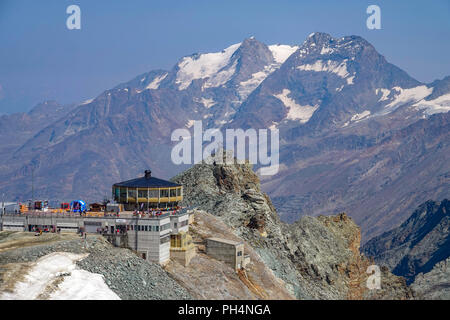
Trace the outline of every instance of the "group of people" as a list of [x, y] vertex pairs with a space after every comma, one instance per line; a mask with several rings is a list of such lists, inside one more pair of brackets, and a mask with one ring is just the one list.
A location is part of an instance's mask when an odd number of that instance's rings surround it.
[[35, 226], [33, 226], [31, 230], [33, 232], [35, 232], [35, 236], [39, 236], [43, 234], [44, 232], [47, 233], [49, 232], [54, 233], [58, 233], [58, 235], [61, 231], [61, 229], [54, 226], [52, 228], [46, 227], [42, 228]]
[[180, 210], [182, 208], [179, 206], [172, 208], [151, 208], [147, 211], [140, 210], [136, 210], [133, 212], [133, 216], [146, 217], [146, 216], [151, 217], [159, 216], [167, 213], [174, 214]]

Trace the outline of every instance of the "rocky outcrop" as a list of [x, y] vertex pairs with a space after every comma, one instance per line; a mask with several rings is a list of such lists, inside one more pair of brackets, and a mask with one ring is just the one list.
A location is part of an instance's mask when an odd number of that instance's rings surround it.
[[431, 271], [425, 274], [421, 273], [416, 276], [414, 283], [411, 284], [411, 288], [412, 288], [419, 299], [440, 300], [450, 300], [450, 258], [447, 259], [436, 264]]
[[[280, 299], [291, 300], [296, 298], [285, 288], [284, 282], [277, 278], [265, 264], [253, 248], [245, 241], [234, 233], [221, 219], [202, 210], [194, 210], [194, 221], [190, 226], [189, 232], [197, 246], [197, 253], [188, 266], [184, 267], [176, 261], [170, 261], [165, 267], [166, 271], [189, 291], [192, 296], [197, 299], [237, 299], [242, 300], [265, 299], [276, 300]], [[249, 255], [250, 263], [246, 265], [245, 270], [235, 271], [228, 265], [205, 254], [205, 238], [215, 237], [244, 243], [244, 255]]]
[[392, 275], [385, 269], [382, 274], [382, 290], [369, 290], [366, 285], [368, 275], [366, 271], [371, 262], [359, 253], [359, 247], [361, 236], [360, 230], [350, 217], [345, 214], [327, 217], [304, 217], [291, 225], [281, 222], [268, 196], [260, 190], [259, 179], [249, 164], [198, 164], [172, 179], [184, 187], [185, 205], [193, 206], [219, 217], [240, 237], [246, 241], [278, 278], [284, 281], [286, 288], [299, 299], [356, 299], [375, 298], [406, 299], [412, 296], [403, 279]]
[[397, 275], [405, 277], [408, 283], [414, 282], [415, 277], [420, 273], [429, 273], [437, 263], [446, 259], [450, 256], [450, 201], [446, 199], [440, 202], [428, 201], [418, 207], [410, 217], [398, 227], [370, 240], [363, 248], [363, 252], [368, 256], [373, 256], [376, 262], [385, 265]]

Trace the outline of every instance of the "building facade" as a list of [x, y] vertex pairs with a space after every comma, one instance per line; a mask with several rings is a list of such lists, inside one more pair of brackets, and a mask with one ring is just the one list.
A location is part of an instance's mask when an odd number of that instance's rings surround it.
[[181, 185], [154, 177], [152, 177], [150, 170], [146, 170], [143, 177], [117, 183], [112, 186], [112, 194], [115, 201], [123, 205], [126, 211], [155, 209], [168, 208], [176, 208], [183, 199], [183, 188]]
[[28, 231], [45, 230], [54, 231], [59, 229], [62, 232], [71, 232], [75, 233], [81, 231], [88, 233], [94, 233], [101, 234], [109, 238], [114, 245], [127, 247], [135, 251], [143, 258], [150, 261], [164, 264], [170, 259], [171, 239], [171, 235], [175, 235], [187, 233], [189, 229], [188, 219], [190, 214], [188, 210], [185, 209], [174, 212], [168, 212], [159, 216], [149, 217], [97, 217], [75, 216], [56, 214], [22, 215], [12, 214], [7, 214], [2, 217], [2, 229], [13, 231]]

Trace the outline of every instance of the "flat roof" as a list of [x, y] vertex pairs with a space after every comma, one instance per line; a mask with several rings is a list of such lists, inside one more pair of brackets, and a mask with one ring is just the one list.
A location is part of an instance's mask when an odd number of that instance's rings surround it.
[[210, 237], [212, 238], [207, 238], [207, 240], [211, 241], [224, 243], [232, 245], [238, 245], [243, 244], [243, 241], [236, 241], [225, 239], [214, 237]]

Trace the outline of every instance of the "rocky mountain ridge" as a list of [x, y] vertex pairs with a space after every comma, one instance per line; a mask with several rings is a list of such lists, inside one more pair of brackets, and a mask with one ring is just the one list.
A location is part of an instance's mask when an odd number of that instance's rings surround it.
[[428, 201], [417, 208], [409, 218], [398, 227], [386, 232], [379, 236], [372, 239], [365, 244], [362, 251], [368, 256], [373, 256], [376, 262], [385, 265], [397, 275], [405, 277], [408, 283], [413, 283], [420, 272], [426, 276], [439, 263], [446, 260], [450, 255], [450, 201], [445, 199], [440, 202]]
[[334, 216], [304, 217], [290, 225], [281, 222], [278, 217], [269, 197], [260, 190], [259, 179], [252, 170], [251, 165], [247, 164], [218, 164], [214, 165], [198, 164], [172, 179], [183, 185], [185, 192], [184, 204], [197, 207], [218, 217], [230, 227], [236, 235], [248, 242], [277, 277], [284, 281], [287, 289], [298, 299], [407, 299], [412, 297], [411, 291], [407, 288], [403, 279], [393, 275], [385, 268], [382, 272], [382, 289], [373, 291], [367, 289], [366, 283], [369, 276], [366, 271], [371, 262], [359, 253], [361, 236], [359, 228], [345, 213]]

